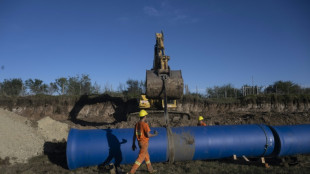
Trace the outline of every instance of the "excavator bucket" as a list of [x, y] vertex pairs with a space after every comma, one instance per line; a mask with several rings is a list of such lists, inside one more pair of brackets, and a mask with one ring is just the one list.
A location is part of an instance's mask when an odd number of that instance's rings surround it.
[[[147, 70], [146, 73], [146, 94], [147, 98], [151, 99], [155, 99], [164, 98], [164, 82], [161, 76], [156, 73], [155, 70]], [[182, 97], [183, 93], [183, 80], [181, 72], [181, 70], [170, 70], [170, 73], [166, 76], [167, 78], [165, 81], [165, 86], [167, 98], [172, 99], [179, 99]]]

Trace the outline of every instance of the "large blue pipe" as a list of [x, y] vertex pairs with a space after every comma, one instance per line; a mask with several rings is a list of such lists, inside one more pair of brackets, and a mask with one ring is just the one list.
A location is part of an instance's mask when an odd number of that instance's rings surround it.
[[[310, 153], [310, 125], [282, 126], [276, 126], [254, 125], [234, 125], [216, 126], [198, 127], [150, 128], [159, 132], [158, 136], [150, 138], [149, 147], [150, 158], [152, 162], [180, 161], [187, 160], [192, 160], [215, 159], [230, 157], [234, 155], [239, 156], [245, 155], [249, 157], [274, 156], [278, 156]], [[102, 163], [129, 164], [134, 163], [138, 155], [138, 150], [132, 151], [131, 146], [132, 144], [133, 128], [127, 129], [103, 129], [83, 130], [71, 129], [68, 136], [67, 147], [67, 160], [69, 169], [102, 164]]]
[[310, 125], [308, 124], [303, 124], [305, 125], [300, 125], [280, 126], [273, 126], [271, 127], [273, 132], [274, 132], [275, 140], [277, 143], [277, 148], [275, 149], [275, 153], [279, 156], [284, 156], [300, 154], [306, 154], [310, 153]]
[[[71, 129], [68, 136], [66, 153], [67, 157], [67, 161], [69, 169], [73, 169], [83, 167], [97, 165], [101, 164], [106, 161], [107, 163], [126, 164], [134, 163], [139, 152], [139, 150], [132, 151], [132, 142], [134, 130], [135, 129], [129, 128], [127, 129], [97, 129], [85, 130]], [[167, 161], [167, 136], [165, 128], [152, 128], [152, 130], [156, 130], [161, 133], [157, 136], [152, 138], [149, 145], [149, 149], [153, 150], [148, 152], [152, 158], [152, 162], [160, 162]], [[138, 148], [138, 144], [136, 143], [136, 144]]]

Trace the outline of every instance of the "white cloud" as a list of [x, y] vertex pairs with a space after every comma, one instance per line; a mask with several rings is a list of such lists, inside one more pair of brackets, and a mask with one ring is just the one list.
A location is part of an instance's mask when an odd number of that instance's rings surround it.
[[147, 6], [143, 8], [144, 12], [145, 13], [150, 16], [160, 16], [160, 14], [158, 10], [152, 7]]
[[195, 23], [199, 21], [199, 19], [197, 18], [195, 18], [191, 16], [180, 10], [174, 10], [174, 18], [173, 16], [172, 21], [177, 22], [193, 23]]
[[189, 17], [187, 15], [183, 14], [177, 14], [174, 18], [174, 20], [187, 20]]
[[144, 13], [148, 15], [148, 16], [157, 17], [165, 17], [162, 19], [175, 23], [195, 23], [199, 21], [199, 19], [194, 17], [189, 14], [187, 10], [173, 7], [171, 7], [167, 1], [161, 3], [161, 8], [159, 9], [149, 6], [145, 6], [143, 9]]

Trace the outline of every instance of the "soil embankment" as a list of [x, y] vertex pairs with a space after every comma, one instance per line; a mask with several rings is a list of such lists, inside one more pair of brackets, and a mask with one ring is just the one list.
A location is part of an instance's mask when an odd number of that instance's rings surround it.
[[[7, 99], [0, 99], [0, 107], [4, 109], [25, 117], [33, 121], [37, 121], [47, 116], [48, 116], [55, 120], [62, 121], [70, 120], [83, 125], [91, 125], [92, 122], [100, 122], [106, 124], [112, 125], [129, 120], [127, 118], [131, 113], [139, 111], [138, 104], [138, 100], [134, 99], [125, 101], [123, 98], [117, 97], [113, 97], [104, 93], [103, 95], [74, 97], [58, 96], [26, 97]], [[307, 100], [303, 101], [297, 100], [289, 101], [258, 101], [254, 100], [238, 102], [222, 103], [210, 102], [206, 100], [184, 99], [177, 102], [177, 106], [176, 111], [190, 113], [193, 119], [195, 120], [197, 116], [202, 115], [209, 119], [210, 124], [236, 124], [245, 123], [240, 120], [252, 120], [258, 123], [265, 123], [273, 125], [279, 123], [272, 120], [272, 115], [284, 116], [286, 121], [280, 122], [280, 124], [298, 124], [299, 121], [290, 120], [290, 117], [297, 118], [292, 115], [298, 115], [307, 120], [310, 109], [310, 104]], [[227, 117], [233, 116], [235, 119], [228, 121], [223, 120], [220, 118], [228, 116]], [[258, 114], [263, 116], [263, 118], [259, 118], [254, 116]], [[250, 119], [245, 117], [252, 117]]]

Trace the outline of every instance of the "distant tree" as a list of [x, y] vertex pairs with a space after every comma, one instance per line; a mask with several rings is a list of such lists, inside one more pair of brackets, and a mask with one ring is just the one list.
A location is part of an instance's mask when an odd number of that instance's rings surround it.
[[1, 94], [11, 96], [17, 96], [21, 94], [23, 90], [23, 84], [22, 80], [18, 78], [13, 78], [15, 79], [8, 79], [10, 80], [5, 79], [1, 85]]
[[95, 82], [93, 86], [92, 85], [91, 93], [94, 94], [100, 94], [101, 88], [102, 87]]
[[269, 86], [265, 88], [264, 93], [268, 93], [268, 94], [272, 93], [276, 93], [276, 88], [273, 87], [273, 85], [269, 85]]
[[43, 83], [43, 81], [38, 79], [33, 79], [35, 80], [29, 79], [25, 81], [25, 84], [28, 89], [29, 89], [32, 94], [47, 94], [48, 92], [48, 85]]
[[303, 88], [302, 91], [303, 95], [304, 94], [310, 95], [310, 88]]
[[121, 83], [120, 83], [117, 89], [117, 91], [123, 93], [124, 92], [126, 87], [125, 88], [125, 84]]
[[216, 93], [217, 95], [215, 88], [217, 87], [215, 86], [212, 88], [210, 88], [210, 87], [206, 89], [206, 93], [208, 98], [217, 98], [217, 97]]
[[77, 77], [69, 77], [68, 81], [68, 85], [67, 94], [70, 95], [81, 95], [81, 84], [79, 82], [79, 78]]
[[53, 95], [54, 94], [59, 90], [57, 85], [56, 82], [51, 82], [48, 87], [47, 92], [48, 90], [48, 94]]
[[228, 85], [219, 86], [215, 86], [212, 88], [208, 88], [206, 89], [207, 97], [210, 98], [222, 98], [235, 97], [240, 96], [240, 90], [239, 90], [235, 88], [230, 84], [226, 84]]
[[124, 90], [124, 95], [128, 97], [129, 98], [139, 98], [142, 93], [142, 89], [140, 84], [138, 80], [134, 80], [130, 79], [126, 81], [127, 86], [127, 90], [125, 92]]
[[91, 79], [90, 80], [89, 75], [82, 74], [81, 79], [80, 77], [81, 92], [83, 94], [90, 94], [91, 92], [91, 86], [92, 88]]
[[45, 84], [42, 84], [41, 88], [39, 89], [41, 89], [39, 93], [40, 94], [48, 94], [49, 90], [48, 91], [49, 86], [50, 85], [48, 85], [44, 83]]
[[292, 83], [294, 82], [288, 81], [276, 81], [273, 85], [269, 85], [265, 90], [266, 93], [270, 93], [283, 94], [297, 94], [301, 91], [301, 87], [299, 85]]
[[113, 89], [112, 90], [112, 85], [108, 82], [106, 82], [104, 86], [104, 93], [108, 93], [112, 91]]
[[67, 78], [63, 77], [57, 79], [56, 78], [55, 83], [57, 87], [57, 91], [58, 93], [63, 95], [67, 93], [68, 87], [68, 82]]
[[67, 94], [71, 95], [75, 95], [90, 94], [91, 92], [91, 80], [88, 75], [86, 75], [82, 74], [81, 77], [78, 75], [74, 77], [69, 77], [68, 82], [68, 89]]

